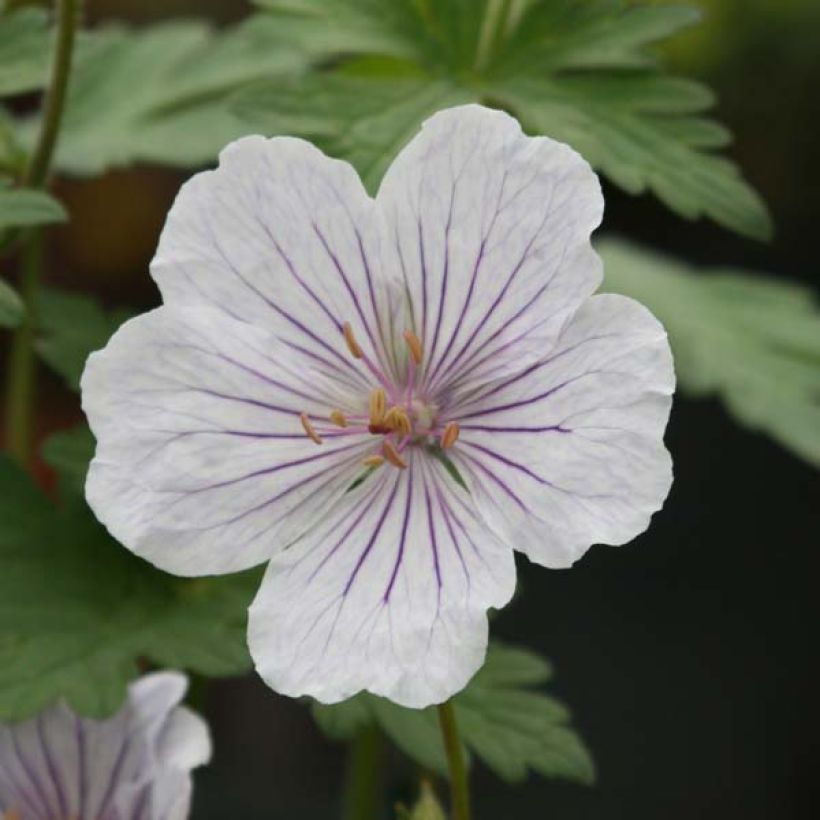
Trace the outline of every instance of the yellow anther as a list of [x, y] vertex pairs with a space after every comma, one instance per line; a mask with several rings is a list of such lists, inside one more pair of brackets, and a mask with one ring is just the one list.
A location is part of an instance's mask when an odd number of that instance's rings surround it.
[[342, 411], [338, 410], [333, 410], [329, 415], [330, 421], [334, 424], [339, 427], [344, 428], [348, 426], [348, 422], [346, 417]]
[[403, 469], [407, 469], [407, 464], [403, 459], [391, 441], [387, 439], [385, 439], [382, 445], [382, 452], [386, 460], [398, 468]]
[[363, 462], [364, 465], [370, 468], [375, 468], [381, 466], [385, 461], [384, 457], [378, 455], [374, 455], [364, 459]]
[[454, 422], [449, 422], [445, 427], [440, 439], [440, 444], [443, 449], [447, 449], [453, 446], [459, 437], [460, 431], [459, 425]]
[[412, 427], [410, 419], [404, 408], [397, 406], [393, 406], [386, 414], [383, 421], [383, 425], [391, 430], [397, 431], [403, 435], [408, 435], [412, 432]]
[[416, 334], [410, 330], [405, 330], [403, 335], [411, 355], [416, 365], [421, 363], [423, 356], [423, 350], [421, 342]]
[[349, 322], [345, 322], [343, 326], [343, 332], [346, 343], [350, 352], [355, 358], [360, 359], [363, 357], [363, 352], [356, 339], [351, 325]]
[[308, 437], [317, 444], [321, 444], [323, 443], [322, 439], [315, 430], [307, 414], [303, 412], [299, 416], [303, 429]]
[[22, 815], [15, 809], [9, 809], [3, 816], [4, 820], [22, 820]]
[[377, 426], [382, 425], [384, 420], [387, 400], [384, 389], [380, 388], [374, 388], [370, 394], [369, 403], [369, 419], [370, 425]]

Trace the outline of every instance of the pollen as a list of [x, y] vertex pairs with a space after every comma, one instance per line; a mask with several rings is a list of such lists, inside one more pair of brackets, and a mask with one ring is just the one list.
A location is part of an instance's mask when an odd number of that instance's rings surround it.
[[383, 456], [379, 455], [374, 455], [363, 459], [363, 464], [368, 467], [373, 468], [379, 467], [383, 464], [385, 460]]
[[383, 427], [384, 421], [387, 400], [385, 392], [383, 388], [374, 388], [370, 394], [369, 401], [369, 421], [371, 427]]
[[362, 359], [364, 354], [356, 339], [350, 322], [345, 322], [343, 326], [343, 333], [348, 349], [355, 359]]
[[442, 449], [448, 449], [454, 445], [458, 438], [460, 433], [460, 429], [458, 424], [454, 422], [449, 422], [445, 427], [440, 439], [440, 445]]
[[403, 469], [407, 469], [407, 464], [401, 456], [393, 443], [389, 439], [385, 439], [382, 445], [382, 453], [387, 461], [398, 468]]
[[15, 809], [11, 809], [3, 814], [3, 820], [22, 820], [22, 816], [19, 811]]
[[335, 408], [329, 415], [330, 421], [335, 425], [342, 428], [346, 428], [348, 426], [348, 422], [346, 417], [343, 412]]
[[317, 444], [322, 444], [323, 441], [314, 428], [307, 414], [303, 412], [299, 417], [303, 428], [306, 434], [311, 440]]
[[417, 365], [421, 364], [423, 356], [423, 350], [421, 342], [416, 334], [409, 329], [404, 331], [404, 338], [414, 362]]

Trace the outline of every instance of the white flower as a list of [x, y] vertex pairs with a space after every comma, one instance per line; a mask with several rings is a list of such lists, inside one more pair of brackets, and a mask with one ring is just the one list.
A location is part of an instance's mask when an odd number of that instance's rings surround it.
[[644, 530], [671, 486], [671, 464], [662, 441], [673, 389], [673, 368], [664, 328], [639, 304], [617, 295], [592, 295], [601, 282], [601, 265], [588, 240], [604, 207], [597, 178], [583, 159], [562, 143], [524, 137], [516, 121], [500, 112], [470, 105], [436, 114], [390, 167], [375, 200], [368, 197], [353, 169], [298, 139], [247, 137], [225, 148], [218, 170], [197, 175], [183, 187], [168, 219], [152, 269], [165, 306], [126, 324], [88, 364], [83, 381], [84, 405], [99, 444], [86, 486], [89, 502], [117, 539], [161, 568], [182, 575], [224, 574], [269, 561], [267, 573], [250, 611], [249, 643], [259, 672], [275, 690], [334, 703], [365, 689], [414, 708], [444, 700], [464, 686], [485, 659], [488, 610], [508, 603], [515, 585], [514, 548], [548, 567], [569, 567], [592, 543], [622, 544]]
[[190, 770], [209, 761], [211, 748], [207, 727], [201, 718], [179, 704], [188, 685], [184, 674], [164, 672], [147, 675], [130, 686], [127, 700], [118, 713], [103, 722], [79, 717], [63, 704], [55, 706], [29, 721], [0, 726], [0, 816], [10, 820], [185, 820], [189, 814], [192, 785]]

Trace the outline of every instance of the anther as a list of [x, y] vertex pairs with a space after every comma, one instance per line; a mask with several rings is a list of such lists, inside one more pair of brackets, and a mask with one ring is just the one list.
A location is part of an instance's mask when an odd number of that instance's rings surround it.
[[403, 335], [411, 355], [416, 365], [421, 363], [423, 356], [423, 350], [421, 342], [416, 334], [410, 330], [405, 330]]
[[371, 426], [380, 426], [383, 424], [386, 408], [386, 395], [384, 389], [380, 388], [374, 388], [370, 394], [369, 403], [369, 420]]
[[5, 812], [3, 816], [4, 820], [22, 820], [22, 815], [15, 809], [11, 809]]
[[321, 444], [323, 443], [322, 439], [315, 430], [307, 414], [303, 412], [299, 416], [303, 429], [308, 437], [317, 444]]
[[440, 445], [442, 449], [447, 449], [453, 446], [459, 437], [460, 431], [459, 425], [454, 422], [449, 422], [445, 427], [440, 439]]
[[386, 460], [398, 468], [403, 469], [407, 469], [407, 464], [401, 456], [391, 441], [385, 438], [382, 445], [382, 452]]
[[363, 460], [364, 465], [370, 468], [375, 468], [381, 466], [385, 461], [384, 457], [378, 455], [374, 455], [368, 457]]
[[363, 352], [356, 339], [351, 325], [348, 321], [343, 324], [343, 332], [346, 343], [351, 354], [357, 359], [363, 358]]
[[397, 406], [393, 406], [385, 415], [383, 423], [385, 427], [398, 432], [404, 435], [409, 435], [412, 431], [411, 421], [404, 408]]
[[339, 427], [344, 428], [348, 426], [347, 418], [342, 411], [338, 410], [334, 410], [329, 414], [329, 418], [332, 423]]

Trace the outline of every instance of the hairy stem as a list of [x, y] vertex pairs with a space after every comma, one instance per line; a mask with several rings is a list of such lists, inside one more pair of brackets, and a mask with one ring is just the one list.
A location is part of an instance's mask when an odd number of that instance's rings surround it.
[[454, 709], [451, 700], [438, 706], [438, 713], [448, 765], [450, 782], [452, 820], [470, 820], [470, 800], [466, 764], [462, 746], [459, 736]]
[[[18, 461], [26, 465], [31, 459], [33, 439], [32, 424], [35, 384], [34, 336], [36, 327], [36, 304], [41, 275], [43, 253], [42, 230], [33, 230], [26, 236], [21, 252], [20, 290], [25, 306], [25, 316], [12, 341], [7, 379], [6, 438], [8, 448]], [[49, 84], [44, 97], [42, 120], [36, 144], [22, 176], [21, 182], [25, 187], [40, 188], [45, 186], [56, 144], [65, 103], [77, 27], [82, 0], [56, 0], [56, 16], [57, 34]]]
[[345, 777], [342, 818], [346, 820], [378, 820], [382, 807], [382, 790], [384, 747], [383, 737], [377, 727], [373, 726], [362, 730], [351, 743]]

